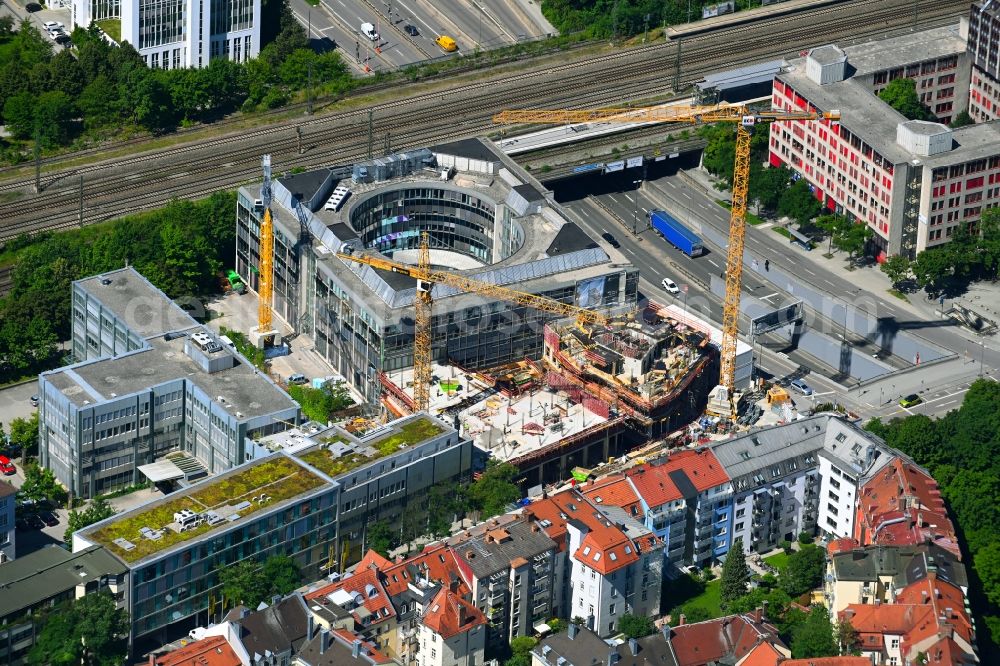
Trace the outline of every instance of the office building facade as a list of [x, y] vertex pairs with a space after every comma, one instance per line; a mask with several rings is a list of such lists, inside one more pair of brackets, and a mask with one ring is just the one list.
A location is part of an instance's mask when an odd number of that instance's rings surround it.
[[972, 3], [969, 20], [967, 46], [972, 61], [969, 114], [977, 122], [987, 122], [1000, 118], [1000, 48], [1000, 8], [994, 0], [977, 0]]
[[16, 555], [16, 537], [15, 518], [16, 490], [13, 485], [0, 481], [0, 564], [14, 559]]

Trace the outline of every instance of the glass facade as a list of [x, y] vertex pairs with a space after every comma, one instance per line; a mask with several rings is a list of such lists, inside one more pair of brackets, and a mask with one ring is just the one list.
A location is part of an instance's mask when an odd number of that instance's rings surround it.
[[[138, 48], [143, 49], [184, 41], [185, 36], [186, 4], [185, 0], [139, 0], [139, 43]], [[163, 66], [168, 67], [169, 59]]]

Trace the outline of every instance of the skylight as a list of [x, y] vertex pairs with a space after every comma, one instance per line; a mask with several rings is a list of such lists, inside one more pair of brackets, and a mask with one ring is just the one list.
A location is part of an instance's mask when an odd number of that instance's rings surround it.
[[614, 552], [610, 552], [612, 553], [609, 553], [609, 558], [613, 561], [617, 561], [617, 557], [615, 553]]
[[624, 548], [624, 550], [626, 554], [630, 554], [632, 553], [631, 546], [627, 545]]
[[589, 546], [585, 546], [583, 550], [583, 555], [589, 555], [591, 549]]
[[595, 562], [600, 560], [601, 558], [601, 553], [599, 550], [597, 553], [596, 551], [593, 558]]

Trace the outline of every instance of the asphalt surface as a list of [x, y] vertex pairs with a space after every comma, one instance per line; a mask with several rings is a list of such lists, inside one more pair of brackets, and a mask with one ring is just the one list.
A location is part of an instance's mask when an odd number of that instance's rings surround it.
[[[804, 377], [816, 392], [812, 397], [795, 396], [800, 408], [828, 401], [838, 402], [866, 416], [894, 417], [914, 413], [940, 415], [958, 407], [969, 384], [981, 375], [997, 377], [1000, 353], [962, 328], [915, 320], [913, 314], [872, 294], [864, 294], [865, 301], [876, 304], [878, 316], [891, 316], [927, 339], [950, 350], [971, 349], [967, 354], [948, 362], [916, 368], [844, 391], [844, 387], [829, 378], [837, 372], [808, 355], [785, 349], [785, 343], [767, 338], [757, 345], [758, 365], [765, 375], [785, 384], [793, 378]], [[635, 199], [636, 191], [612, 192], [564, 202], [564, 206], [577, 223], [598, 239], [604, 231], [611, 231], [621, 245], [621, 253], [641, 271], [640, 289], [644, 297], [661, 302], [682, 304], [691, 311], [717, 324], [722, 320], [721, 301], [701, 285], [724, 270], [725, 255], [719, 247], [694, 260], [669, 246], [652, 231], [644, 230], [646, 211], [662, 207], [665, 200], [682, 219], [695, 217], [721, 231], [728, 228], [728, 213], [702, 190], [675, 176], [646, 181]], [[835, 297], [855, 294], [858, 288], [850, 279], [795, 254], [782, 237], [769, 231], [748, 228], [746, 247], [752, 254], [775, 261], [793, 261], [802, 278]], [[779, 290], [749, 269], [744, 274], [744, 291], [763, 299]], [[687, 295], [671, 296], [658, 283], [666, 276], [687, 287]], [[898, 398], [916, 392], [924, 402], [908, 409], [898, 406]], [[639, 235], [633, 236], [630, 230], [635, 210]], [[609, 208], [624, 224], [605, 212]]]

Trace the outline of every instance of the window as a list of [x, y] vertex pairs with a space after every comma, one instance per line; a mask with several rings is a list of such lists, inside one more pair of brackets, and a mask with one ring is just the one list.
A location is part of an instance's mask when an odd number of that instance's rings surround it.
[[609, 614], [614, 615], [615, 613], [616, 605], [612, 603], [609, 607]]

